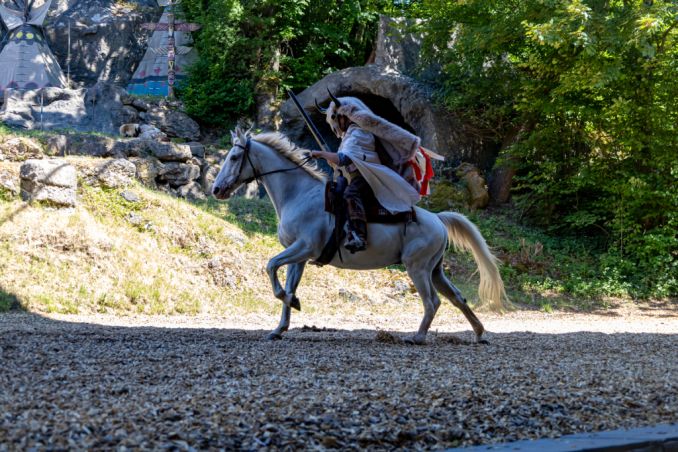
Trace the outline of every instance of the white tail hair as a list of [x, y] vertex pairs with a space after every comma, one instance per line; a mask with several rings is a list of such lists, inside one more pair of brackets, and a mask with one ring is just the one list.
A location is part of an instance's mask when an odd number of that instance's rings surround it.
[[462, 214], [451, 212], [442, 212], [437, 214], [448, 230], [448, 236], [455, 248], [470, 251], [473, 255], [479, 270], [480, 280], [478, 291], [481, 304], [487, 306], [494, 311], [502, 311], [506, 309], [509, 303], [501, 276], [497, 267], [497, 259], [491, 252], [477, 227]]

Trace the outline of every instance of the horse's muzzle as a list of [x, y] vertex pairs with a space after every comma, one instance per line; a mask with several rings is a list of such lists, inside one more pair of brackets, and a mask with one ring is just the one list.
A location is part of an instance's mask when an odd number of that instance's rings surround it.
[[215, 198], [219, 200], [223, 200], [228, 198], [230, 194], [228, 187], [224, 186], [217, 186], [215, 185], [212, 190], [212, 193]]

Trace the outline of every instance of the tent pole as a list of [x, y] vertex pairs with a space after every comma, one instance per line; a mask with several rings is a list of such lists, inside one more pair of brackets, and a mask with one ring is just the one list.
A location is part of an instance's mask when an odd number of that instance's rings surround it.
[[71, 49], [71, 28], [70, 17], [68, 20], [68, 42], [67, 63], [67, 87], [70, 88], [71, 86], [70, 71]]

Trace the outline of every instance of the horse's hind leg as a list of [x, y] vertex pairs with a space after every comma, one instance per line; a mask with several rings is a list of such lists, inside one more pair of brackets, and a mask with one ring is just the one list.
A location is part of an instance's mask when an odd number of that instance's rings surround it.
[[482, 338], [482, 336], [485, 330], [482, 324], [467, 304], [466, 300], [462, 296], [459, 290], [445, 276], [441, 261], [434, 270], [432, 276], [432, 281], [435, 289], [441, 293], [452, 302], [453, 305], [460, 309], [470, 323], [476, 335], [476, 341], [480, 343], [486, 343]]
[[415, 286], [422, 300], [425, 310], [424, 317], [416, 334], [405, 341], [417, 344], [424, 344], [426, 340], [426, 336], [437, 311], [440, 305], [440, 301], [432, 284], [430, 266], [428, 269], [422, 268], [414, 268], [408, 267], [407, 271]]
[[[301, 263], [289, 264], [287, 268], [286, 293], [291, 295], [296, 298], [295, 293], [302, 276], [306, 263], [302, 261]], [[290, 306], [283, 304], [281, 318], [278, 327], [266, 336], [268, 340], [275, 340], [282, 339], [282, 334], [288, 330], [290, 322], [291, 310]]]

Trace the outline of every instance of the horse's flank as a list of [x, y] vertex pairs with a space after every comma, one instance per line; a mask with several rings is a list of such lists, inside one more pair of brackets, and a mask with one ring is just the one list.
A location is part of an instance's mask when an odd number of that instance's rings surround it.
[[252, 139], [256, 141], [269, 146], [294, 163], [299, 165], [314, 178], [321, 181], [326, 182], [327, 178], [327, 174], [320, 169], [316, 164], [311, 164], [306, 162], [307, 158], [311, 151], [297, 146], [283, 134], [275, 132], [268, 132], [253, 136]]

